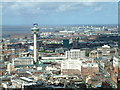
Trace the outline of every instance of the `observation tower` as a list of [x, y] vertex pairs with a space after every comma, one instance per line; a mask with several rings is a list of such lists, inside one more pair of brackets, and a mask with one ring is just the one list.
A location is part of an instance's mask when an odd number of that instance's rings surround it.
[[34, 62], [36, 63], [38, 59], [37, 56], [38, 58], [37, 53], [37, 37], [36, 37], [39, 31], [39, 28], [37, 23], [36, 23], [34, 24], [33, 25], [32, 32], [34, 35]]

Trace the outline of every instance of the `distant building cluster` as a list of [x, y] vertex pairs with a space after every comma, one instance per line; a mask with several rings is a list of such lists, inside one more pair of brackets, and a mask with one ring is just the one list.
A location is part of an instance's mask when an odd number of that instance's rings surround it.
[[[32, 29], [33, 34], [25, 35], [20, 36], [20, 34], [16, 35], [5, 36], [0, 42], [0, 80], [0, 87], [2, 88], [25, 89], [23, 90], [32, 89], [51, 88], [49, 89], [58, 88], [64, 89], [66, 88], [71, 89], [78, 88], [81, 90], [88, 88], [101, 88], [99, 89], [106, 88], [119, 88], [120, 82], [120, 57], [119, 53], [118, 42], [117, 42], [120, 37], [118, 32], [116, 32], [117, 30], [117, 26], [93, 26], [87, 25], [79, 26], [62, 26], [58, 28], [57, 26], [51, 28], [45, 27], [40, 28], [40, 30], [45, 30], [49, 29], [51, 30], [55, 30], [54, 32], [38, 32], [39, 30], [38, 25], [34, 23], [34, 27]], [[58, 29], [57, 32], [55, 28], [55, 27]]]

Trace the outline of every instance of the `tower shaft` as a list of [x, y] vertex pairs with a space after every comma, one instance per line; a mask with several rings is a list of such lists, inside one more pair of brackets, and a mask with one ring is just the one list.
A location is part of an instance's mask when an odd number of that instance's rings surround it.
[[32, 31], [34, 35], [34, 62], [36, 63], [38, 61], [37, 58], [38, 60], [37, 55], [37, 37], [36, 37], [39, 31], [38, 24], [36, 23], [32, 25], [34, 26], [32, 29]]
[[37, 59], [37, 44], [36, 33], [34, 33], [34, 60], [36, 63]]

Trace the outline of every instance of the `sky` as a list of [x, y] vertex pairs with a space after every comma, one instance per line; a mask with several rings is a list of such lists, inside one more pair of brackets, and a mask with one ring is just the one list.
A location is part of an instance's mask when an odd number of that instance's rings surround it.
[[48, 25], [73, 24], [117, 24], [118, 22], [118, 3], [116, 2], [3, 2], [1, 7], [0, 8], [2, 8], [2, 25], [30, 25], [34, 23], [37, 23], [43, 25]]

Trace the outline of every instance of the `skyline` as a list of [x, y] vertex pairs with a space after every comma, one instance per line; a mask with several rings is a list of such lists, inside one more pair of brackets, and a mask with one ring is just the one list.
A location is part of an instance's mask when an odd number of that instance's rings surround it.
[[42, 25], [49, 25], [66, 24], [117, 24], [118, 22], [118, 3], [116, 2], [73, 2], [75, 3], [67, 2], [31, 2], [3, 2], [2, 6], [2, 16], [3, 20], [2, 21], [2, 25], [31, 25], [36, 22]]

